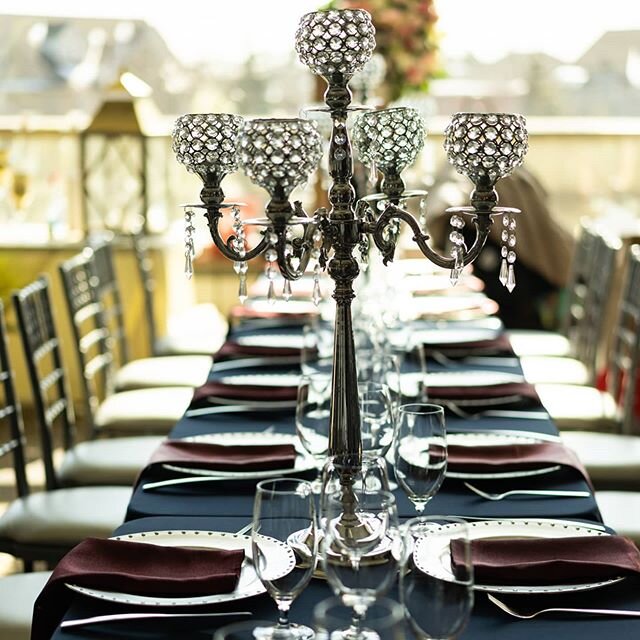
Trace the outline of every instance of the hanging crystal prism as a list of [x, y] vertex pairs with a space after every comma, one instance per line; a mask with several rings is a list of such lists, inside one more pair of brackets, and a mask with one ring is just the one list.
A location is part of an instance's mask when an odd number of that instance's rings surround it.
[[377, 181], [378, 173], [378, 172], [375, 159], [372, 158], [369, 170], [368, 180], [371, 185], [375, 185]]
[[[240, 216], [240, 208], [235, 204], [232, 208], [233, 225], [232, 226], [235, 236], [233, 247], [238, 256], [242, 258], [246, 253], [244, 224]], [[245, 302], [247, 298], [247, 279], [248, 265], [246, 261], [242, 260], [234, 261], [234, 271], [239, 277], [238, 297], [241, 303]]]
[[312, 294], [312, 301], [316, 307], [318, 306], [322, 299], [322, 294], [320, 284], [321, 265], [317, 262], [314, 268], [314, 277], [313, 275], [314, 282]]
[[514, 266], [516, 259], [515, 247], [517, 242], [515, 233], [516, 227], [516, 220], [509, 214], [505, 214], [502, 219], [503, 227], [501, 238], [503, 245], [501, 249], [501, 255], [502, 259], [499, 277], [500, 282], [507, 288], [509, 292], [512, 292], [516, 285], [515, 272]]
[[271, 232], [267, 234], [269, 245], [265, 252], [265, 257], [266, 263], [265, 270], [265, 274], [269, 282], [267, 297], [268, 304], [275, 304], [277, 298], [275, 290], [275, 284], [274, 282], [277, 276], [277, 272], [275, 266], [277, 259], [277, 253], [275, 246], [278, 240], [277, 234]]
[[185, 243], [185, 265], [184, 269], [185, 275], [188, 279], [191, 279], [193, 275], [193, 259], [195, 256], [194, 240], [193, 238], [195, 230], [195, 226], [193, 224], [194, 211], [189, 208], [185, 208], [184, 212], [185, 222], [185, 235], [184, 239]]
[[284, 282], [282, 296], [285, 301], [289, 301], [292, 296], [291, 280], [285, 279]]
[[462, 230], [465, 226], [465, 222], [463, 218], [456, 214], [452, 214], [450, 221], [450, 225], [452, 229], [449, 235], [449, 239], [452, 245], [451, 255], [454, 261], [453, 267], [450, 274], [450, 282], [455, 286], [459, 280], [464, 267], [464, 259], [466, 247]]

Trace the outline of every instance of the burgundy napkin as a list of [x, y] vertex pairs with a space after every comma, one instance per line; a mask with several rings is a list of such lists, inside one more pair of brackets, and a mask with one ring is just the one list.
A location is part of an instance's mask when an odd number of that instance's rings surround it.
[[[580, 537], [533, 539], [480, 539], [471, 541], [471, 551], [476, 582], [480, 584], [521, 585], [540, 585], [605, 580], [619, 576], [640, 573], [640, 552], [631, 540], [625, 537], [600, 535]], [[453, 568], [462, 566], [464, 558], [464, 542], [454, 539], [451, 543]]]
[[282, 318], [288, 321], [295, 319], [304, 322], [311, 320], [314, 317], [318, 317], [319, 311], [300, 312], [302, 313], [283, 313], [279, 311], [272, 311], [247, 307], [243, 305], [236, 305], [231, 309], [230, 316], [232, 320], [247, 319], [269, 319]]
[[237, 400], [239, 405], [244, 401], [295, 401], [297, 398], [297, 387], [269, 387], [254, 385], [233, 385], [217, 382], [208, 382], [201, 386], [194, 389], [193, 397], [190, 404], [190, 408], [205, 407], [215, 403], [215, 399], [210, 400], [209, 397], [218, 397], [233, 400]]
[[285, 357], [290, 356], [295, 357], [299, 357], [301, 352], [300, 348], [284, 347], [272, 347], [264, 346], [242, 345], [232, 341], [226, 341], [220, 349], [214, 356], [214, 362], [218, 362], [247, 357]]
[[31, 640], [48, 640], [59, 623], [70, 603], [73, 592], [64, 586], [67, 582], [91, 588], [152, 596], [174, 595], [191, 596], [225, 593], [235, 590], [244, 556], [244, 550], [195, 550], [123, 541], [88, 538], [71, 550], [60, 562], [35, 602], [31, 636]]
[[560, 465], [577, 470], [591, 487], [591, 483], [586, 470], [573, 450], [558, 442], [544, 442], [542, 443], [467, 447], [458, 445], [451, 445], [447, 447], [448, 468], [453, 471], [464, 472], [501, 471], [524, 470], [538, 468], [542, 465]]
[[152, 455], [149, 464], [158, 464], [162, 463], [179, 464], [186, 463], [193, 467], [205, 469], [220, 470], [264, 470], [293, 468], [296, 458], [296, 451], [293, 444], [245, 445], [221, 445], [210, 443], [204, 443], [166, 440], [159, 445]]
[[424, 346], [427, 356], [432, 352], [438, 352], [448, 357], [462, 357], [478, 355], [479, 356], [513, 356], [514, 352], [507, 334], [504, 333], [495, 338], [462, 343], [425, 343]]
[[[520, 396], [521, 400], [528, 404], [540, 404], [540, 400], [534, 385], [522, 382], [482, 386], [434, 387], [428, 389], [430, 401], [437, 402], [437, 399], [456, 401], [457, 400], [476, 400], [505, 398], [513, 396]], [[518, 400], [505, 401], [505, 404], [512, 404]], [[491, 405], [494, 407], [499, 405]]]

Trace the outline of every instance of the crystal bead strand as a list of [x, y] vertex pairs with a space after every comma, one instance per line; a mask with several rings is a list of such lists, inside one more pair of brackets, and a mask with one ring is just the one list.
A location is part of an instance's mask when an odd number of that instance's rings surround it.
[[196, 227], [193, 224], [194, 211], [189, 208], [185, 208], [184, 212], [185, 222], [185, 265], [184, 269], [185, 275], [188, 279], [191, 279], [193, 275], [193, 259], [195, 256], [195, 252], [193, 235]]
[[[293, 235], [290, 229], [286, 228], [285, 236], [286, 242], [284, 251], [285, 259], [289, 259], [293, 252], [293, 247], [291, 243]], [[291, 281], [285, 277], [283, 287], [282, 296], [285, 301], [289, 301], [292, 296], [292, 292]]]
[[[237, 254], [242, 258], [246, 254], [244, 225], [240, 217], [240, 208], [234, 205], [232, 209], [233, 223], [233, 229], [235, 236], [234, 248]], [[238, 297], [241, 303], [245, 302], [247, 298], [247, 281], [248, 263], [243, 260], [234, 262], [234, 270], [239, 277], [239, 282]]]
[[461, 274], [464, 267], [464, 258], [466, 247], [462, 230], [465, 225], [465, 220], [460, 216], [455, 214], [451, 216], [450, 223], [452, 230], [449, 235], [449, 239], [452, 244], [451, 255], [454, 260], [454, 264], [450, 274], [450, 282], [455, 286], [459, 280]]
[[275, 285], [274, 281], [275, 281], [277, 274], [275, 266], [277, 259], [277, 252], [275, 247], [278, 241], [278, 237], [276, 233], [270, 231], [267, 236], [269, 244], [265, 252], [265, 259], [267, 263], [265, 269], [265, 274], [269, 282], [267, 297], [268, 304], [275, 304], [276, 300]]
[[427, 213], [427, 203], [426, 198], [420, 198], [419, 207], [419, 223], [420, 229], [424, 232], [426, 231], [427, 217], [426, 219]]
[[320, 262], [322, 235], [320, 230], [316, 229], [313, 235], [313, 239], [314, 245], [310, 255], [311, 259], [315, 261], [314, 272], [313, 278], [314, 282], [311, 299], [315, 306], [318, 306], [322, 299], [322, 295], [320, 283], [320, 278], [322, 270]]
[[505, 214], [502, 219], [503, 227], [501, 237], [503, 244], [501, 251], [502, 261], [499, 276], [500, 281], [511, 293], [516, 285], [514, 264], [516, 260], [515, 245], [516, 247], [516, 237], [515, 233], [516, 227], [516, 221], [511, 215]]

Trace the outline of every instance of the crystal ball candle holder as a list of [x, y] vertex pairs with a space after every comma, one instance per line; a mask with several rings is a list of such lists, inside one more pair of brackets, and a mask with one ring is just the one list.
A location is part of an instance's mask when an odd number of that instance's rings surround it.
[[178, 118], [175, 124], [172, 136], [172, 148], [179, 162], [183, 164], [189, 171], [198, 175], [204, 180], [207, 174], [216, 173], [221, 177], [236, 170], [238, 166], [236, 151], [236, 139], [239, 131], [244, 121], [240, 116], [229, 114], [187, 114]]
[[361, 161], [369, 167], [373, 164], [385, 174], [400, 174], [403, 169], [412, 164], [423, 147], [426, 133], [422, 119], [415, 109], [404, 107], [398, 107], [365, 113], [358, 118], [354, 125], [353, 135], [354, 145]]
[[338, 11], [334, 10], [308, 13], [302, 17], [295, 38], [295, 47], [301, 61], [315, 73], [327, 77], [337, 73], [349, 77], [362, 68], [371, 56], [375, 46], [375, 30], [369, 14], [363, 10], [355, 9]]
[[264, 188], [271, 196], [286, 199], [294, 188], [305, 181], [318, 164], [322, 154], [322, 141], [313, 122], [301, 119], [257, 119], [245, 123], [239, 134], [237, 143], [239, 164], [249, 178], [256, 184]]
[[466, 175], [476, 184], [494, 185], [497, 180], [506, 177], [517, 167], [521, 165], [528, 149], [528, 136], [524, 117], [518, 114], [487, 113], [485, 114], [457, 113], [445, 131], [444, 147], [449, 161], [459, 173]]

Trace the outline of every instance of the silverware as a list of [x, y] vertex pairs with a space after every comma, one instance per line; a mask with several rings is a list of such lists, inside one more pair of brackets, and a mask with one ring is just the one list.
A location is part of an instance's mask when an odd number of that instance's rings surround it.
[[249, 611], [237, 611], [235, 612], [186, 613], [127, 613], [107, 615], [103, 615], [86, 618], [66, 620], [61, 623], [61, 628], [66, 628], [100, 623], [141, 619], [181, 618], [214, 617], [241, 617], [254, 615]]
[[253, 527], [253, 522], [250, 522], [234, 533], [237, 535], [243, 535], [251, 531]]
[[229, 476], [192, 476], [188, 477], [176, 478], [142, 484], [142, 490], [145, 491], [152, 490], [158, 488], [176, 485], [197, 483], [202, 482], [208, 482], [229, 481]]
[[488, 599], [499, 608], [510, 615], [520, 619], [531, 619], [546, 613], [566, 613], [581, 614], [599, 616], [607, 616], [640, 617], [640, 610], [609, 609], [591, 608], [571, 608], [559, 607], [547, 608], [526, 614], [518, 612], [509, 607], [504, 603], [491, 594], [487, 594]]
[[529, 490], [525, 489], [519, 490], [512, 490], [501, 493], [489, 493], [482, 490], [467, 482], [464, 482], [464, 485], [473, 492], [482, 497], [488, 500], [497, 501], [507, 498], [511, 496], [521, 495], [545, 497], [566, 497], [587, 498], [591, 496], [591, 492], [585, 491], [561, 490]]

